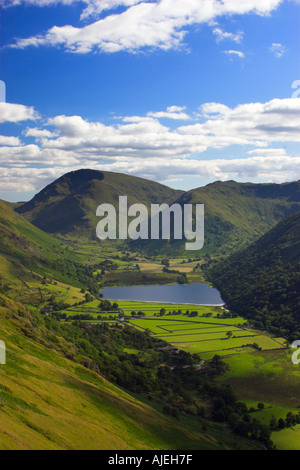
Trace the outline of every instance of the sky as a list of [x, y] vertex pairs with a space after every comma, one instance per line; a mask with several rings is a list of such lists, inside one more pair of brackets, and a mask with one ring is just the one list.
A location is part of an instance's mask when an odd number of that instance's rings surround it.
[[68, 0], [0, 0], [1, 21], [0, 68], [0, 198], [10, 201], [28, 200], [50, 182], [69, 171], [84, 168], [121, 172], [157, 181], [177, 189], [189, 190], [219, 180], [260, 183], [293, 181], [299, 179], [300, 157], [300, 0]]

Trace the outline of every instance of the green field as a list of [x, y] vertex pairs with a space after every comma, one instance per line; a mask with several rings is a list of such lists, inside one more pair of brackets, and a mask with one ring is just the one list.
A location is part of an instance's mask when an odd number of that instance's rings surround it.
[[[300, 377], [300, 371], [290, 361], [290, 350], [286, 348], [286, 341], [282, 338], [273, 337], [268, 333], [250, 328], [245, 319], [240, 317], [230, 318], [224, 318], [224, 308], [216, 306], [193, 305], [150, 302], [118, 301], [118, 307], [124, 312], [127, 324], [140, 330], [147, 331], [153, 336], [161, 339], [181, 350], [199, 354], [201, 359], [205, 361], [211, 359], [215, 354], [220, 355], [229, 366], [229, 370], [219, 378], [221, 383], [229, 383], [239, 398], [247, 404], [248, 408], [256, 408], [252, 416], [268, 426], [272, 417], [285, 419], [288, 412], [298, 413], [300, 405], [299, 389]], [[119, 310], [101, 311], [99, 307], [100, 300], [93, 301], [75, 305], [64, 311], [68, 316], [90, 314], [94, 320], [86, 320], [93, 323], [118, 321]], [[297, 428], [277, 430], [272, 433], [272, 440], [278, 449], [298, 449], [299, 430]], [[125, 348], [124, 353], [137, 354], [138, 350]], [[266, 407], [262, 410], [256, 409], [257, 402], [263, 402]], [[143, 312], [143, 316], [139, 317], [130, 315], [134, 312]], [[198, 316], [189, 316], [196, 311]], [[101, 314], [102, 320], [96, 319]], [[164, 309], [163, 316], [160, 309]]]
[[[204, 360], [210, 358], [217, 354], [222, 355], [243, 354], [252, 349], [254, 343], [263, 350], [283, 349], [284, 340], [280, 338], [274, 338], [264, 332], [257, 331], [245, 326], [246, 321], [242, 317], [230, 318], [220, 318], [224, 312], [223, 308], [215, 306], [210, 306], [148, 302], [118, 301], [118, 305], [124, 312], [130, 325], [143, 330], [149, 330], [151, 334], [163, 339], [178, 348], [193, 353], [199, 353]], [[81, 314], [88, 313], [94, 316], [96, 321], [98, 314], [116, 319], [118, 315], [115, 311], [103, 312], [99, 309], [99, 301], [94, 301], [66, 310], [67, 315]], [[130, 316], [132, 311], [137, 312], [141, 311], [146, 315], [140, 318]], [[165, 314], [161, 317], [159, 311], [165, 308]], [[192, 311], [198, 312], [197, 316], [189, 316]], [[226, 335], [230, 332], [231, 336]]]
[[278, 450], [300, 450], [300, 425], [295, 426], [295, 427], [273, 432], [271, 438], [275, 445]]

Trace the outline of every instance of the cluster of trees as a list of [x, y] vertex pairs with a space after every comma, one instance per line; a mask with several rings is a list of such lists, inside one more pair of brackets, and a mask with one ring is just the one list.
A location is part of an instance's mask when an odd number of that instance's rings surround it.
[[96, 270], [98, 269], [101, 270], [101, 275], [105, 274], [106, 271], [110, 271], [118, 269], [118, 264], [113, 261], [108, 259], [96, 264], [97, 265], [93, 265], [93, 269]]
[[236, 318], [239, 316], [236, 313], [224, 310], [222, 314], [218, 313], [217, 316], [217, 318], [221, 319]]
[[137, 311], [132, 311], [131, 314], [132, 317], [137, 317], [135, 316], [140, 317], [144, 317], [147, 315], [143, 312], [141, 311], [135, 312]]
[[209, 384], [205, 386], [207, 394], [211, 397], [213, 406], [212, 417], [218, 422], [223, 422], [229, 424], [233, 431], [244, 437], [262, 441], [268, 448], [272, 448], [273, 444], [270, 438], [272, 430], [267, 426], [263, 424], [257, 419], [251, 417], [248, 409], [245, 403], [237, 401], [234, 393], [229, 385], [213, 385], [212, 388]]
[[116, 302], [110, 303], [112, 302], [106, 299], [104, 299], [100, 301], [99, 306], [100, 310], [103, 311], [107, 311], [118, 310], [118, 304]]
[[47, 302], [41, 309], [41, 313], [45, 315], [45, 314], [52, 315], [56, 317], [58, 316], [57, 313], [62, 310], [66, 310], [72, 306], [70, 305], [65, 302], [61, 300], [57, 300], [55, 296], [56, 295], [51, 295]]
[[198, 316], [199, 312], [198, 311], [194, 311], [186, 310], [185, 314], [181, 309], [180, 309], [167, 312], [165, 308], [161, 308], [159, 312], [158, 313], [154, 313], [154, 316], [174, 315], [185, 315], [190, 317], [194, 317]]
[[61, 258], [54, 261], [50, 261], [45, 259], [40, 261], [47, 266], [56, 271], [56, 276], [55, 276], [58, 280], [65, 281], [72, 283], [77, 286], [83, 287], [93, 294], [97, 294], [99, 289], [99, 283], [101, 279], [101, 275], [94, 275], [94, 267], [82, 265], [82, 264], [63, 258]]
[[280, 418], [277, 420], [273, 415], [270, 422], [270, 428], [273, 430], [278, 430], [292, 427], [298, 424], [300, 424], [300, 413], [296, 414], [292, 413], [293, 412], [288, 412], [286, 416], [286, 419]]

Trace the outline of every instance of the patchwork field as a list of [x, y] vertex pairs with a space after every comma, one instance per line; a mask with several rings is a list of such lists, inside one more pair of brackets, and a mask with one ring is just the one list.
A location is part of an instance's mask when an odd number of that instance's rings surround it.
[[[154, 335], [168, 342], [174, 346], [192, 353], [200, 353], [203, 359], [207, 359], [217, 354], [224, 356], [244, 353], [252, 350], [271, 350], [282, 349], [285, 341], [281, 338], [274, 338], [264, 333], [245, 326], [246, 322], [242, 317], [230, 318], [223, 318], [226, 313], [223, 307], [195, 305], [148, 302], [118, 301], [118, 306], [124, 313], [129, 324], [139, 329], [148, 330]], [[93, 315], [95, 321], [116, 321], [119, 313], [113, 310], [108, 312], [99, 310], [99, 301], [95, 300], [91, 302], [64, 311], [68, 316], [76, 314], [88, 314]], [[106, 320], [97, 320], [98, 315], [105, 316]]]
[[[118, 301], [118, 306], [125, 316], [126, 324], [141, 330], [147, 330], [150, 334], [167, 342], [176, 348], [200, 355], [201, 360], [208, 360], [218, 353], [228, 365], [230, 370], [218, 380], [230, 384], [239, 398], [247, 404], [248, 408], [255, 407], [255, 417], [268, 426], [272, 417], [285, 419], [288, 412], [298, 413], [300, 409], [300, 368], [291, 363], [291, 351], [286, 345], [286, 339], [273, 337], [268, 333], [250, 328], [247, 324], [246, 320], [240, 317], [230, 318], [230, 313], [220, 306], [210, 306], [146, 302]], [[296, 427], [277, 430], [272, 433], [272, 440], [278, 449], [300, 449], [300, 428]], [[94, 322], [101, 321], [96, 319], [99, 313], [114, 321], [118, 321], [119, 313], [115, 311], [103, 312], [99, 311], [99, 301], [95, 301], [71, 308], [66, 313], [70, 315], [77, 311], [83, 314], [93, 312]], [[257, 402], [263, 402], [265, 406], [261, 411], [257, 409]]]

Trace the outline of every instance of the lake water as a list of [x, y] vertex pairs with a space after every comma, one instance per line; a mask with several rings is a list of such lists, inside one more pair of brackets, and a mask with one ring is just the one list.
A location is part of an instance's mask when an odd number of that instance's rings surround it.
[[200, 283], [196, 283], [192, 284], [184, 285], [179, 284], [173, 285], [137, 286], [113, 287], [108, 287], [101, 290], [101, 292], [105, 299], [114, 300], [123, 300], [140, 301], [173, 303], [186, 304], [219, 305], [224, 304], [219, 291], [215, 288], [210, 287], [208, 284]]

